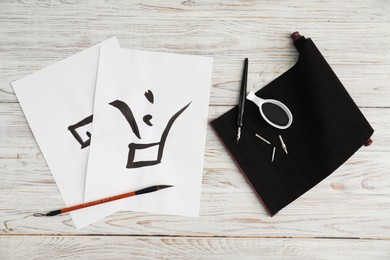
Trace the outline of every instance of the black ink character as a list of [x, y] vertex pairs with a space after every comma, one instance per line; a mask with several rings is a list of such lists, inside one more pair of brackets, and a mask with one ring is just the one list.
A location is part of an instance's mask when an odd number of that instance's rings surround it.
[[154, 96], [152, 92], [150, 91], [152, 90], [147, 90], [149, 91], [144, 93], [144, 94], [148, 101], [153, 104], [154, 102]]
[[153, 126], [153, 125], [150, 121], [152, 118], [153, 117], [149, 114], [148, 114], [144, 116], [143, 119], [144, 123], [148, 125], [149, 126]]
[[82, 149], [90, 145], [91, 135], [89, 131], [86, 131], [86, 134], [88, 138], [84, 141], [76, 130], [78, 128], [86, 125], [92, 123], [93, 117], [93, 115], [91, 115], [89, 116], [77, 123], [68, 127], [68, 129], [72, 134], [76, 140], [80, 143]]
[[[173, 115], [168, 122], [162, 134], [159, 142], [151, 143], [131, 143], [128, 145], [129, 149], [128, 159], [127, 163], [126, 168], [136, 168], [155, 165], [161, 163], [162, 158], [165, 144], [167, 137], [172, 126], [175, 121], [188, 107], [192, 103], [190, 102]], [[109, 104], [119, 109], [126, 119], [130, 126], [134, 134], [140, 139], [141, 139], [137, 123], [131, 110], [129, 106], [124, 102], [119, 100], [115, 100]], [[135, 161], [135, 155], [137, 150], [148, 149], [146, 148], [158, 147], [156, 160], [149, 160]], [[145, 92], [145, 96], [149, 102], [153, 104], [154, 100], [153, 94], [150, 90], [147, 92]], [[150, 121], [152, 118], [152, 116], [148, 114], [143, 117], [143, 121], [149, 126], [153, 125]]]
[[119, 100], [115, 100], [109, 104], [119, 109], [126, 119], [130, 126], [133, 132], [138, 138], [139, 139], [141, 139], [139, 131], [138, 126], [135, 119], [133, 114], [129, 106], [124, 102]]

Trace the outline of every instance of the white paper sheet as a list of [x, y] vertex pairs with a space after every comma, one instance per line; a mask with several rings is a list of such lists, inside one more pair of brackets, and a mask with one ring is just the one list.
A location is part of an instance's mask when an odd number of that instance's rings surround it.
[[[199, 212], [204, 154], [212, 69], [212, 58], [164, 53], [118, 49], [101, 47], [95, 99], [93, 133], [88, 163], [85, 196], [85, 202], [119, 194], [159, 184], [176, 185], [171, 188], [118, 201], [114, 204], [106, 204], [100, 208], [97, 214], [105, 216], [120, 210], [127, 210], [187, 216], [198, 216]], [[132, 127], [128, 121], [130, 110], [137, 127]], [[147, 149], [143, 149], [134, 144], [147, 144], [156, 143]], [[131, 146], [136, 146], [133, 158]]]
[[[78, 53], [44, 69], [11, 83], [43, 155], [63, 197], [66, 206], [71, 206], [83, 203], [86, 170], [89, 148], [87, 143], [89, 139], [85, 132], [90, 131], [91, 125], [88, 121], [88, 116], [92, 115], [100, 46], [120, 47], [117, 39], [113, 37], [99, 44]], [[77, 229], [97, 220], [95, 209], [89, 208], [70, 213]], [[86, 117], [87, 124], [81, 127], [73, 129], [81, 139], [79, 144], [68, 127], [77, 123]], [[44, 205], [36, 211], [52, 210], [56, 209], [46, 209]], [[83, 142], [85, 147], [81, 148]], [[57, 206], [61, 208], [62, 204]]]

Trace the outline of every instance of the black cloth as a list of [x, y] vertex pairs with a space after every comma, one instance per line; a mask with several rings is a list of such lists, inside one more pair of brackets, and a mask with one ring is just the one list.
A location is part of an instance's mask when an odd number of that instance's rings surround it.
[[[291, 111], [293, 115], [293, 123], [288, 129], [282, 130], [277, 129], [267, 124], [260, 114], [257, 105], [246, 99], [241, 139], [237, 145], [236, 141], [238, 108], [237, 106], [211, 122], [218, 135], [252, 185], [271, 215], [273, 215], [320, 182], [334, 171], [356, 152], [373, 133], [372, 128], [315, 45], [312, 40], [301, 37], [295, 44], [300, 53], [297, 63], [290, 69], [260, 90], [255, 94], [264, 99], [276, 99], [285, 104]], [[287, 147], [288, 155], [283, 150], [278, 135], [281, 135]], [[272, 145], [267, 144], [255, 136], [256, 133], [268, 140]], [[272, 150], [276, 146], [275, 158], [271, 163]]]

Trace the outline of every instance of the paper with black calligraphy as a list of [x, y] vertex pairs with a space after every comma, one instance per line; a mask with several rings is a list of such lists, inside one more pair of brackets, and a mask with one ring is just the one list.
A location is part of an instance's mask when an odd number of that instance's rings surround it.
[[[87, 162], [91, 135], [91, 127], [95, 87], [99, 56], [99, 46], [107, 46], [119, 48], [118, 40], [114, 37], [99, 44], [80, 52], [57, 63], [11, 83], [30, 126], [49, 168], [56, 182], [66, 206], [71, 206], [83, 203]], [[96, 220], [94, 208], [81, 209], [70, 213], [75, 225], [79, 229]], [[43, 205], [40, 210], [54, 210]]]
[[100, 218], [121, 210], [127, 210], [186, 216], [199, 216], [199, 211], [208, 111], [212, 70], [212, 58], [184, 55], [110, 48], [101, 48], [96, 90], [93, 125], [85, 192], [85, 202], [160, 184], [174, 185], [174, 187], [156, 192], [126, 199], [101, 206], [96, 213]]

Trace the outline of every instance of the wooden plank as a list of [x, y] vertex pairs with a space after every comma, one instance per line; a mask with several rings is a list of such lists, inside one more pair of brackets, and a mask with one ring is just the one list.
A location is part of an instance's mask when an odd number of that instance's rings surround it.
[[[129, 212], [117, 213], [79, 232], [81, 234], [99, 234], [103, 231], [108, 233], [123, 234], [142, 234], [193, 235], [207, 235], [211, 236], [229, 234], [235, 236], [254, 236], [261, 234], [272, 236], [306, 236], [390, 238], [389, 225], [390, 206], [389, 147], [390, 109], [365, 108], [363, 111], [376, 129], [373, 146], [362, 149], [332, 175], [285, 209], [275, 217], [269, 217], [250, 187], [212, 130], [208, 128], [201, 206], [201, 216], [197, 218], [188, 218]], [[30, 215], [36, 211], [56, 209], [64, 204], [18, 104], [2, 103], [0, 107], [0, 134], [2, 141], [0, 148], [0, 189], [3, 194], [0, 198], [0, 234], [55, 234], [59, 232], [70, 234], [76, 232], [68, 215], [49, 219], [35, 218]], [[208, 117], [213, 118], [226, 111], [226, 107], [212, 106]]]
[[208, 0], [200, 2], [191, 1], [159, 2], [149, 0], [138, 2], [134, 2], [122, 0], [114, 3], [101, 0], [96, 1], [93, 5], [84, 1], [61, 2], [53, 1], [21, 1], [3, 0], [1, 4], [3, 9], [9, 13], [16, 13], [21, 16], [26, 15], [34, 15], [41, 16], [50, 15], [62, 17], [76, 16], [81, 18], [103, 14], [114, 17], [125, 18], [147, 17], [152, 18], [158, 17], [164, 19], [173, 20], [177, 18], [186, 19], [202, 18], [217, 19], [229, 17], [233, 19], [237, 19], [254, 18], [263, 20], [267, 23], [267, 19], [289, 19], [299, 17], [303, 19], [317, 20], [321, 17], [339, 17], [339, 22], [355, 22], [359, 21], [370, 22], [377, 20], [382, 21], [389, 21], [390, 19], [386, 14], [390, 12], [390, 7], [383, 2], [361, 1], [356, 2], [351, 0], [341, 2], [337, 1], [320, 2], [320, 4], [316, 1], [312, 2], [298, 1], [275, 5], [274, 1], [263, 1], [259, 2], [255, 1], [244, 2], [237, 0], [227, 1], [218, 1]]
[[[314, 188], [274, 217], [269, 217], [253, 192], [202, 192], [201, 213], [199, 218], [158, 215], [134, 212], [122, 212], [114, 214], [76, 233], [81, 234], [125, 234], [140, 235], [145, 234], [179, 236], [253, 236], [279, 236], [298, 237], [302, 236], [315, 237], [375, 238], [382, 239], [390, 239], [389, 226], [390, 202], [387, 183], [387, 193], [368, 191], [362, 188], [356, 192], [351, 191], [352, 187], [358, 186], [358, 182], [334, 182], [330, 179], [332, 185], [320, 184], [320, 188]], [[76, 232], [69, 215], [65, 215], [51, 218], [35, 218], [32, 213], [55, 209], [63, 203], [53, 184], [51, 190], [39, 190], [34, 187], [22, 190], [10, 189], [1, 191], [5, 194], [1, 198], [0, 234], [72, 234]], [[336, 190], [340, 186], [345, 188]], [[375, 185], [370, 187], [375, 190]]]
[[372, 240], [319, 239], [263, 238], [259, 239], [251, 238], [207, 238], [157, 237], [120, 237], [102, 236], [90, 237], [68, 236], [52, 236], [48, 237], [32, 236], [23, 236], [21, 237], [0, 237], [0, 255], [4, 259], [92, 259], [132, 259], [136, 258], [159, 259], [257, 259], [261, 258], [272, 259], [279, 259], [283, 258], [294, 259], [388, 259], [390, 255], [390, 241]]

